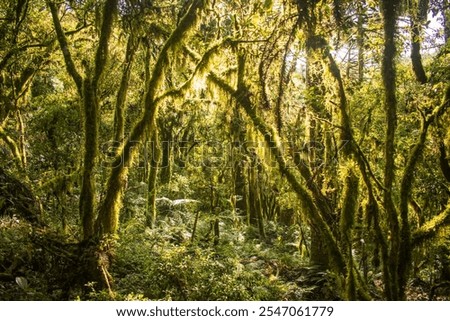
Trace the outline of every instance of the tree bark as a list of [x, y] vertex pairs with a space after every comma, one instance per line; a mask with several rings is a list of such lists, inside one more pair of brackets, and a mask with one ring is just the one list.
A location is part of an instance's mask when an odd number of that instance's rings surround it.
[[157, 213], [156, 210], [156, 198], [157, 176], [160, 160], [160, 154], [161, 156], [160, 147], [159, 136], [157, 126], [154, 126], [154, 129], [151, 141], [150, 141], [152, 148], [151, 150], [150, 169], [148, 181], [147, 211], [147, 225], [152, 228], [155, 227]]
[[131, 73], [131, 68], [134, 60], [134, 56], [136, 49], [135, 39], [131, 34], [128, 39], [127, 44], [125, 56], [125, 60], [123, 64], [122, 76], [119, 89], [117, 94], [116, 101], [114, 119], [114, 143], [119, 144], [123, 142], [124, 135], [125, 129], [125, 106]]
[[365, 41], [365, 31], [364, 26], [366, 11], [365, 7], [366, 5], [365, 0], [363, 1], [358, 1], [357, 4], [358, 15], [357, 28], [357, 38], [358, 60], [358, 84], [362, 84], [364, 77], [365, 51], [364, 47]]
[[398, 290], [398, 276], [397, 272], [399, 259], [398, 255], [400, 250], [400, 229], [397, 210], [396, 210], [393, 199], [393, 184], [395, 177], [395, 135], [397, 124], [396, 74], [395, 62], [396, 50], [395, 37], [397, 10], [399, 5], [399, 0], [382, 0], [381, 3], [383, 17], [384, 37], [384, 45], [382, 65], [382, 76], [385, 95], [384, 100], [384, 105], [387, 126], [386, 130], [385, 143], [384, 189], [383, 202], [389, 224], [390, 232], [390, 255], [389, 262], [391, 282], [391, 288], [387, 290], [386, 295], [388, 300], [396, 300], [400, 299]]
[[90, 77], [83, 80], [83, 94], [84, 128], [84, 151], [82, 177], [82, 183], [80, 195], [79, 209], [83, 230], [83, 239], [89, 239], [94, 235], [95, 209], [96, 188], [95, 185], [95, 171], [97, 162], [98, 150], [98, 132], [99, 114], [97, 98], [91, 82]]
[[419, 0], [418, 6], [411, 15], [411, 60], [414, 73], [416, 78], [419, 83], [424, 84], [428, 81], [425, 70], [422, 63], [421, 49], [422, 23], [427, 19], [428, 0]]

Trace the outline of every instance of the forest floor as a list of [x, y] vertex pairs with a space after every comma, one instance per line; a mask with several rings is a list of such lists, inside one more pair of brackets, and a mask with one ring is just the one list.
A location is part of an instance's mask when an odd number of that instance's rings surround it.
[[[108, 291], [98, 290], [95, 284], [90, 283], [80, 284], [80, 272], [75, 266], [84, 264], [78, 259], [80, 249], [76, 241], [69, 241], [61, 234], [43, 230], [36, 232], [30, 225], [9, 219], [2, 219], [0, 223], [0, 300], [147, 300], [341, 300], [341, 280], [330, 272], [321, 270], [307, 264], [307, 260], [301, 256], [295, 245], [279, 238], [270, 244], [262, 243], [241, 232], [225, 234], [220, 245], [214, 246], [206, 241], [191, 243], [184, 230], [171, 227], [170, 231], [143, 229], [138, 224], [128, 226], [128, 230], [124, 231], [117, 242], [110, 272], [114, 281], [113, 287], [114, 299]], [[407, 300], [429, 300], [431, 294], [433, 300], [449, 300], [449, 284], [434, 284], [417, 278], [410, 282], [407, 291]], [[381, 300], [383, 285], [378, 274], [369, 273], [369, 283], [374, 299]], [[289, 232], [282, 237], [289, 239]]]

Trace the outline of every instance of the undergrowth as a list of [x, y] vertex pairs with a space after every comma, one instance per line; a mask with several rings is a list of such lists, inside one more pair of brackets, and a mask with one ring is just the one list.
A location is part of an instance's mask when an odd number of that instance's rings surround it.
[[[111, 291], [99, 290], [96, 284], [80, 277], [83, 260], [79, 260], [81, 247], [77, 242], [67, 243], [67, 237], [50, 230], [33, 230], [29, 224], [14, 219], [1, 219], [0, 228], [0, 300], [184, 300], [188, 301], [209, 300], [237, 301], [244, 300], [340, 300], [343, 292], [342, 279], [330, 272], [308, 264], [308, 258], [301, 255], [297, 245], [299, 235], [294, 227], [288, 228], [271, 224], [267, 231], [268, 239], [261, 241], [253, 229], [225, 223], [221, 225], [221, 241], [215, 246], [213, 240], [207, 237], [209, 223], [206, 219], [198, 227], [198, 236], [192, 239], [190, 224], [180, 225], [178, 220], [163, 220], [153, 229], [146, 227], [144, 218], [136, 216], [123, 225], [117, 240], [109, 272], [112, 277]], [[427, 299], [426, 285], [411, 284], [410, 293], [412, 299]], [[382, 290], [374, 274], [374, 287]], [[440, 287], [432, 293], [439, 299]], [[423, 294], [417, 295], [421, 290]]]

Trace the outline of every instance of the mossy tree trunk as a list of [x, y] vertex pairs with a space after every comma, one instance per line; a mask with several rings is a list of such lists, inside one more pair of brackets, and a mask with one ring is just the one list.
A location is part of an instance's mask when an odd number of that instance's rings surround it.
[[128, 37], [125, 56], [125, 60], [123, 64], [121, 80], [119, 89], [117, 93], [115, 108], [114, 119], [114, 139], [113, 144], [119, 146], [122, 142], [124, 137], [125, 129], [125, 106], [128, 90], [132, 67], [137, 46], [137, 41], [132, 34]]
[[[322, 81], [322, 71], [320, 65], [316, 58], [314, 49], [308, 46], [306, 49], [306, 82], [307, 104], [307, 109], [303, 115], [305, 124], [305, 139], [303, 145], [305, 149], [305, 158], [302, 165], [310, 171], [317, 171], [318, 157], [316, 147], [320, 144], [322, 139], [318, 134], [320, 132], [319, 125], [314, 118], [314, 115], [318, 114], [324, 109], [323, 102], [319, 97], [323, 96], [321, 91]], [[310, 262], [312, 265], [319, 266], [324, 270], [329, 269], [329, 257], [325, 255], [326, 251], [325, 244], [317, 227], [313, 223], [310, 227], [311, 231]], [[330, 223], [331, 216], [327, 215], [327, 223]], [[320, 183], [316, 183], [318, 191], [321, 189]]]
[[90, 67], [87, 61], [84, 62], [85, 73], [84, 77], [79, 73], [71, 56], [68, 43], [60, 22], [58, 14], [58, 7], [51, 1], [48, 2], [57, 36], [63, 55], [68, 73], [73, 78], [82, 101], [84, 140], [84, 146], [82, 180], [79, 207], [84, 239], [88, 239], [94, 236], [95, 209], [96, 203], [96, 188], [95, 175], [97, 163], [99, 143], [98, 140], [99, 113], [98, 90], [102, 74], [105, 68], [109, 52], [109, 45], [114, 19], [117, 13], [117, 8], [118, 0], [106, 0], [103, 9], [99, 43], [96, 49], [93, 68]]
[[395, 300], [399, 299], [398, 284], [398, 276], [397, 272], [399, 261], [398, 255], [400, 248], [400, 225], [398, 217], [398, 213], [394, 203], [393, 194], [393, 186], [395, 178], [395, 134], [397, 126], [397, 109], [396, 86], [396, 74], [395, 61], [396, 51], [395, 36], [397, 15], [400, 3], [396, 0], [382, 0], [381, 5], [383, 18], [384, 36], [384, 44], [382, 64], [382, 74], [384, 90], [384, 106], [386, 118], [386, 130], [384, 152], [385, 163], [384, 168], [384, 181], [383, 204], [386, 213], [390, 236], [390, 246], [389, 269], [391, 279], [390, 288], [386, 292], [386, 297], [390, 300]]
[[84, 141], [82, 177], [79, 206], [83, 237], [83, 241], [80, 245], [80, 260], [86, 263], [82, 267], [81, 273], [90, 281], [94, 281], [98, 288], [107, 288], [111, 291], [111, 277], [107, 271], [110, 263], [112, 244], [100, 244], [95, 238], [96, 202], [97, 197], [95, 176], [98, 163], [100, 111], [99, 106], [99, 89], [107, 62], [109, 54], [109, 46], [114, 22], [118, 8], [118, 0], [106, 0], [102, 8], [102, 15], [96, 21], [100, 26], [99, 40], [95, 53], [94, 62], [90, 63], [87, 59], [83, 60], [84, 76], [80, 74], [72, 58], [67, 40], [59, 19], [58, 8], [55, 3], [48, 1], [47, 3], [50, 9], [57, 37], [64, 59], [67, 71], [74, 81], [82, 104], [83, 131]]
[[231, 154], [231, 158], [233, 169], [233, 187], [234, 193], [233, 200], [233, 205], [237, 215], [241, 217], [247, 217], [248, 213], [248, 208], [247, 204], [248, 194], [246, 191], [247, 179], [245, 173], [245, 167], [244, 146], [246, 133], [245, 132], [245, 124], [239, 111], [238, 104], [235, 104], [233, 111], [233, 117], [230, 130], [232, 138], [233, 146]]
[[170, 182], [172, 173], [172, 151], [173, 145], [172, 126], [167, 126], [166, 122], [162, 118], [158, 121], [161, 139], [161, 153], [160, 176], [160, 180], [161, 184], [167, 184]]
[[[335, 238], [336, 234], [332, 223], [337, 219], [333, 213], [331, 201], [323, 192], [324, 188], [323, 184], [328, 184], [324, 180], [319, 178], [314, 181], [313, 177], [327, 176], [323, 172], [322, 167], [325, 155], [322, 146], [327, 146], [327, 137], [323, 133], [322, 123], [318, 123], [315, 118], [323, 118], [331, 122], [331, 114], [326, 108], [323, 98], [325, 94], [324, 83], [324, 68], [321, 62], [321, 52], [327, 44], [324, 38], [318, 35], [319, 31], [318, 12], [321, 6], [319, 2], [313, 1], [309, 2], [297, 2], [297, 10], [299, 17], [298, 24], [301, 29], [305, 30], [306, 72], [306, 87], [307, 105], [308, 109], [304, 115], [306, 132], [305, 138], [306, 154], [306, 160], [301, 160], [296, 161], [297, 166], [302, 176], [307, 183], [307, 187], [311, 192], [316, 205]], [[315, 221], [311, 221], [311, 252], [310, 259], [312, 264], [319, 265], [324, 269], [329, 269], [332, 258], [324, 253], [327, 253], [327, 240], [322, 237], [319, 224]], [[331, 147], [328, 143], [328, 153]]]
[[147, 206], [146, 210], [147, 224], [150, 227], [154, 227], [156, 222], [157, 215], [156, 208], [156, 198], [157, 180], [160, 160], [161, 156], [160, 145], [158, 130], [157, 126], [154, 126], [152, 137], [150, 141], [151, 151], [150, 160], [148, 160], [150, 165], [149, 171], [147, 197]]
[[428, 81], [426, 73], [422, 63], [421, 48], [421, 39], [423, 36], [422, 24], [426, 22], [428, 10], [429, 0], [418, 0], [417, 7], [413, 6], [410, 10], [411, 10], [410, 18], [411, 30], [411, 60], [414, 73], [418, 82], [424, 84]]
[[94, 234], [95, 209], [96, 189], [95, 175], [98, 152], [98, 128], [99, 114], [97, 97], [95, 95], [93, 86], [89, 78], [83, 80], [83, 94], [84, 128], [84, 151], [82, 177], [82, 183], [80, 195], [80, 202], [79, 207], [81, 219], [83, 227], [83, 239], [90, 239]]

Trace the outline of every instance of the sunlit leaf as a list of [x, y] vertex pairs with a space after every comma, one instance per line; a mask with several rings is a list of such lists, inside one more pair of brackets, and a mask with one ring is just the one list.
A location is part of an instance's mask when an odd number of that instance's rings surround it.
[[17, 284], [21, 289], [26, 290], [28, 287], [28, 282], [26, 278], [24, 277], [16, 277], [15, 280]]

